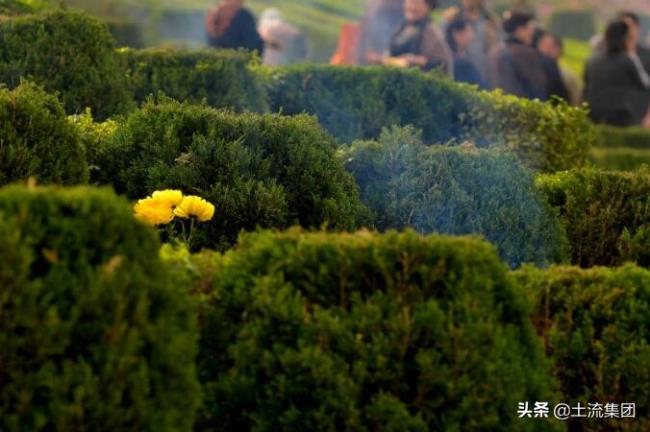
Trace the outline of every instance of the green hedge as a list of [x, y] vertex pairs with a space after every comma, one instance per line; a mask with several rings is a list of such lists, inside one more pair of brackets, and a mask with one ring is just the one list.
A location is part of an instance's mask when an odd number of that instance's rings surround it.
[[11, 87], [18, 85], [22, 76], [28, 78], [44, 86], [46, 90], [59, 93], [67, 112], [71, 114], [83, 112], [86, 107], [90, 107], [95, 115], [101, 119], [127, 111], [133, 107], [133, 103], [124, 74], [114, 53], [114, 41], [104, 24], [86, 15], [59, 10], [37, 15], [19, 16], [0, 20], [0, 81]]
[[378, 142], [357, 142], [346, 152], [347, 168], [351, 171], [360, 187], [362, 199], [375, 214], [376, 227], [381, 230], [411, 227], [422, 233], [440, 232], [450, 234], [480, 234], [496, 245], [503, 260], [515, 267], [528, 261], [543, 265], [563, 261], [566, 256], [566, 237], [559, 222], [536, 189], [533, 175], [520, 165], [514, 156], [500, 150], [485, 150], [438, 146], [424, 146], [419, 135], [410, 128], [384, 130]]
[[581, 10], [558, 10], [551, 15], [548, 26], [550, 32], [568, 38], [584, 41], [588, 41], [597, 33], [595, 12], [591, 9], [583, 9]]
[[194, 312], [185, 288], [171, 285], [159, 257], [159, 243], [154, 232], [134, 220], [130, 206], [107, 191], [82, 188], [67, 189], [10, 187], [0, 190], [0, 344], [0, 429], [8, 432], [31, 431], [124, 431], [129, 430], [190, 431], [199, 399], [199, 391], [194, 362], [197, 338]]
[[125, 193], [132, 199], [143, 198], [155, 190], [167, 188], [180, 189], [187, 194], [199, 194], [216, 205], [216, 214], [212, 222], [204, 225], [192, 245], [193, 249], [204, 247], [222, 249], [234, 243], [240, 230], [253, 230], [256, 226], [282, 228], [297, 224], [307, 227], [319, 227], [324, 224], [334, 229], [353, 229], [366, 220], [368, 211], [360, 202], [356, 185], [335, 154], [335, 142], [308, 116], [292, 117], [250, 114], [238, 115], [203, 106], [185, 104], [167, 100], [159, 104], [149, 102], [119, 125], [112, 138], [100, 152], [95, 180], [105, 184], [112, 184], [118, 192]]
[[598, 139], [597, 143], [599, 147], [610, 148], [617, 148], [622, 147], [627, 148], [650, 149], [650, 130], [642, 127], [633, 127], [623, 128], [605, 125], [597, 125], [596, 127]]
[[576, 268], [552, 268], [546, 271], [530, 268], [515, 272], [516, 277], [527, 293], [534, 307], [532, 318], [544, 342], [547, 354], [554, 362], [554, 373], [561, 384], [564, 402], [574, 404], [580, 401], [584, 407], [587, 402], [614, 403], [636, 403], [636, 418], [627, 420], [575, 419], [569, 425], [569, 430], [594, 431], [650, 431], [650, 388], [647, 384], [650, 380], [650, 272], [631, 265], [622, 268], [581, 270]]
[[650, 165], [650, 148], [644, 149], [629, 147], [617, 147], [609, 148], [595, 147], [590, 150], [589, 157], [590, 163], [600, 168], [608, 170], [634, 171], [639, 169], [644, 165]]
[[504, 145], [517, 151], [518, 155], [532, 168], [547, 171], [561, 170], [582, 165], [595, 138], [593, 128], [584, 109], [571, 107], [563, 103], [554, 104], [529, 101], [498, 93], [478, 92], [473, 88], [433, 74], [425, 74], [416, 70], [405, 70], [374, 67], [360, 68], [303, 65], [269, 71], [272, 82], [269, 92], [271, 109], [289, 115], [305, 112], [316, 115], [323, 126], [341, 141], [350, 142], [359, 139], [373, 139], [378, 137], [382, 128], [394, 125], [413, 125], [422, 130], [425, 143], [433, 143], [469, 139], [481, 146]]
[[0, 186], [33, 177], [40, 183], [75, 184], [88, 182], [88, 173], [84, 151], [79, 134], [67, 121], [62, 105], [55, 96], [48, 94], [32, 83], [23, 83], [11, 91], [0, 87]]
[[636, 172], [611, 172], [590, 168], [577, 170], [538, 177], [537, 186], [547, 197], [551, 205], [559, 211], [562, 222], [565, 226], [570, 245], [572, 263], [584, 267], [599, 265], [609, 266], [621, 264], [626, 261], [635, 261], [644, 266], [650, 266], [650, 242], [647, 241], [650, 236], [650, 172], [643, 170]]
[[518, 401], [554, 400], [547, 365], [521, 299], [517, 294], [494, 250], [484, 242], [471, 238], [423, 237], [411, 231], [381, 235], [369, 232], [353, 234], [305, 233], [295, 229], [282, 233], [265, 232], [242, 235], [236, 248], [221, 256], [209, 252], [190, 258], [174, 253], [167, 265], [187, 272], [201, 301], [201, 338], [198, 364], [205, 400], [195, 429], [221, 431], [308, 431], [356, 430], [360, 431], [555, 430], [546, 420], [518, 420], [516, 412]]
[[13, 15], [31, 13], [35, 12], [44, 8], [46, 5], [47, 0], [0, 0], [0, 15]]
[[98, 159], [104, 145], [111, 139], [117, 128], [118, 123], [113, 120], [109, 120], [99, 123], [95, 122], [90, 111], [91, 110], [87, 110], [82, 114], [68, 116], [68, 121], [77, 131], [81, 139], [81, 142], [85, 150], [88, 168], [91, 173], [91, 177], [96, 177], [96, 173], [99, 168], [98, 163]]
[[213, 50], [192, 51], [167, 48], [153, 48], [144, 50], [121, 49], [118, 52], [127, 66], [127, 73], [132, 90], [138, 102], [144, 102], [149, 95], [156, 95], [161, 92], [172, 98], [185, 102], [200, 103], [204, 101], [215, 108], [228, 108], [238, 111], [267, 112], [266, 91], [263, 84], [262, 75], [254, 73], [249, 66], [253, 60], [252, 55], [243, 51]]

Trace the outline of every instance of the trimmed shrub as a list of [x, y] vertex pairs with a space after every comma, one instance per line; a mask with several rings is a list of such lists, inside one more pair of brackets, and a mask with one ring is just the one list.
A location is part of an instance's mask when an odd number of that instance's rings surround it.
[[198, 364], [205, 402], [195, 429], [221, 431], [324, 431], [343, 430], [368, 431], [488, 430], [493, 431], [529, 430], [556, 430], [548, 421], [517, 419], [518, 401], [554, 400], [553, 383], [523, 304], [492, 247], [474, 238], [423, 237], [411, 231], [381, 235], [368, 232], [347, 234], [304, 233], [296, 229], [281, 233], [264, 232], [242, 235], [236, 248], [223, 255], [204, 253], [195, 257], [172, 256], [168, 265], [189, 273], [195, 282], [193, 289], [201, 300], [201, 338]]
[[15, 15], [19, 14], [32, 13], [36, 11], [44, 8], [46, 4], [46, 0], [0, 0], [0, 15]]
[[547, 354], [554, 362], [554, 374], [561, 384], [564, 402], [574, 405], [578, 402], [585, 406], [589, 403], [636, 403], [636, 419], [573, 419], [569, 421], [569, 430], [594, 431], [635, 431], [642, 432], [650, 429], [650, 388], [647, 384], [650, 380], [650, 272], [630, 265], [625, 267], [613, 269], [599, 268], [588, 270], [564, 267], [552, 268], [546, 271], [532, 268], [527, 268], [514, 273], [528, 295], [534, 307], [532, 318], [544, 342]]
[[199, 195], [216, 205], [216, 215], [210, 223], [203, 224], [191, 248], [206, 247], [224, 249], [234, 243], [240, 230], [252, 230], [258, 227], [284, 228], [294, 224], [310, 227], [319, 227], [325, 224], [334, 229], [353, 229], [366, 220], [367, 210], [360, 202], [356, 185], [335, 154], [335, 144], [313, 119], [306, 116], [291, 117], [249, 114], [237, 115], [202, 106], [195, 106], [167, 100], [158, 105], [150, 101], [121, 124], [98, 158], [97, 180], [105, 184], [113, 184], [118, 193], [126, 193], [131, 199], [142, 198], [157, 189], [172, 188]]
[[596, 127], [598, 139], [597, 143], [599, 147], [608, 148], [617, 148], [621, 147], [625, 148], [650, 149], [650, 132], [648, 129], [641, 127], [633, 127], [623, 128], [604, 125], [597, 125]]
[[376, 226], [381, 230], [411, 227], [424, 234], [435, 232], [451, 234], [481, 234], [496, 246], [502, 258], [512, 266], [532, 262], [542, 265], [564, 261], [567, 240], [561, 225], [544, 199], [536, 190], [532, 174], [520, 165], [514, 156], [503, 151], [439, 146], [424, 146], [419, 135], [410, 128], [402, 129], [384, 130], [378, 142], [357, 142], [346, 152], [347, 166], [359, 184], [363, 201], [375, 214]]
[[33, 84], [24, 82], [12, 91], [0, 87], [0, 186], [34, 176], [40, 183], [76, 184], [88, 182], [88, 173], [84, 151], [79, 134], [67, 121], [62, 105], [55, 96], [48, 94]]
[[644, 266], [650, 266], [650, 242], [645, 242], [650, 228], [650, 173], [645, 169], [635, 172], [611, 172], [588, 168], [550, 175], [540, 176], [537, 181], [538, 188], [547, 196], [549, 203], [559, 211], [561, 220], [565, 227], [570, 245], [572, 263], [584, 267], [618, 265], [626, 261], [635, 261]]
[[634, 171], [640, 168], [644, 165], [650, 165], [650, 148], [646, 149], [627, 147], [614, 147], [610, 148], [594, 147], [589, 154], [589, 161], [598, 168], [609, 170]]
[[114, 41], [104, 24], [86, 15], [62, 10], [56, 10], [37, 15], [19, 16], [0, 20], [0, 81], [11, 87], [18, 85], [22, 76], [26, 77], [44, 86], [46, 90], [60, 93], [60, 98], [69, 114], [80, 113], [88, 106], [99, 119], [130, 110], [133, 104], [123, 72], [114, 54]]
[[253, 73], [249, 66], [253, 58], [251, 54], [242, 51], [220, 50], [211, 50], [191, 51], [167, 48], [153, 48], [144, 50], [122, 49], [118, 51], [127, 65], [129, 81], [137, 101], [142, 102], [151, 95], [157, 95], [161, 92], [168, 96], [181, 101], [198, 103], [205, 102], [214, 107], [232, 109], [236, 111], [248, 111], [261, 112], [268, 111], [265, 89], [260, 74]]
[[479, 146], [502, 145], [514, 149], [522, 160], [530, 167], [544, 171], [564, 170], [584, 163], [588, 149], [595, 139], [593, 127], [583, 108], [574, 108], [562, 103], [555, 104], [524, 100], [494, 92], [480, 92], [469, 86], [432, 74], [425, 74], [420, 71], [372, 67], [360, 68], [303, 65], [271, 71], [270, 102], [272, 110], [288, 115], [306, 112], [317, 116], [321, 124], [342, 142], [351, 142], [357, 139], [376, 139], [384, 127], [396, 125], [413, 125], [423, 131], [425, 143], [446, 142], [451, 139], [475, 141]]
[[117, 121], [109, 120], [99, 123], [95, 123], [89, 108], [82, 114], [68, 116], [68, 122], [73, 125], [79, 134], [86, 153], [86, 158], [89, 170], [93, 173], [92, 177], [96, 177], [94, 173], [99, 169], [98, 164], [98, 155], [103, 147], [111, 138], [117, 128]]
[[587, 9], [577, 10], [571, 9], [569, 10], [558, 10], [551, 15], [549, 23], [549, 31], [560, 36], [585, 41], [589, 41], [591, 37], [597, 33], [595, 18], [595, 12], [591, 9]]
[[84, 188], [63, 189], [10, 187], [0, 191], [0, 334], [0, 429], [4, 431], [122, 431], [131, 430], [190, 431], [199, 399], [199, 388], [195, 373], [196, 331], [194, 312], [185, 288], [171, 285], [159, 257], [159, 242], [155, 233], [134, 220], [130, 206], [107, 191]]

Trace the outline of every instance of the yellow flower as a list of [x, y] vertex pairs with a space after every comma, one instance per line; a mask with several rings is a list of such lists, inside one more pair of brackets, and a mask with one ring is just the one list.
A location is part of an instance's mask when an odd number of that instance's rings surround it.
[[152, 197], [154, 200], [161, 201], [171, 207], [175, 207], [179, 205], [183, 199], [183, 193], [179, 190], [171, 190], [167, 189], [169, 190], [165, 190], [157, 191], [153, 192]]
[[174, 213], [177, 217], [184, 218], [196, 217], [198, 221], [205, 222], [212, 219], [215, 211], [214, 205], [203, 199], [197, 196], [186, 196], [179, 205], [175, 208]]
[[135, 217], [151, 225], [161, 225], [170, 223], [173, 220], [174, 216], [172, 207], [167, 203], [161, 200], [157, 200], [151, 197], [139, 200], [134, 206]]

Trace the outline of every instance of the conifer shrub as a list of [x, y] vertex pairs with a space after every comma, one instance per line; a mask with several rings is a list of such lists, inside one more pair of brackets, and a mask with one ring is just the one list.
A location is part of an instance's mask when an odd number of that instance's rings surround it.
[[200, 103], [204, 102], [216, 108], [227, 108], [238, 111], [268, 112], [263, 75], [254, 73], [249, 66], [253, 60], [252, 54], [243, 51], [221, 50], [185, 50], [169, 48], [151, 48], [142, 50], [122, 49], [117, 52], [127, 66], [127, 74], [132, 91], [137, 101], [141, 104], [151, 95], [163, 93], [169, 97], [186, 102]]
[[41, 183], [76, 184], [88, 182], [88, 170], [85, 157], [85, 153], [78, 131], [68, 123], [62, 106], [56, 97], [47, 93], [32, 83], [24, 82], [13, 90], [0, 87], [0, 186], [32, 177]]
[[630, 172], [605, 171], [593, 168], [583, 169], [541, 176], [537, 180], [538, 189], [547, 197], [549, 203], [559, 212], [561, 222], [565, 227], [570, 246], [571, 263], [583, 267], [619, 265], [627, 261], [634, 261], [643, 266], [650, 266], [650, 176], [650, 172], [646, 169]]
[[380, 234], [368, 232], [353, 234], [307, 233], [294, 229], [282, 233], [262, 232], [243, 234], [235, 248], [222, 255], [206, 252], [190, 257], [185, 253], [168, 253], [167, 266], [183, 273], [201, 304], [201, 336], [198, 366], [205, 399], [196, 430], [236, 431], [265, 430], [279, 431], [386, 430], [391, 431], [466, 430], [556, 430], [553, 424], [543, 420], [520, 420], [516, 413], [518, 402], [530, 400], [554, 400], [553, 383], [527, 314], [524, 300], [519, 297], [492, 247], [476, 238], [424, 237], [413, 232]]
[[88, 106], [100, 120], [133, 109], [133, 103], [124, 73], [114, 52], [115, 42], [105, 25], [92, 17], [75, 12], [57, 9], [39, 14], [18, 16], [0, 20], [0, 81], [11, 88], [17, 86], [22, 78], [28, 78], [43, 86], [47, 91], [57, 92], [68, 114], [82, 113]]
[[500, 149], [482, 149], [424, 145], [419, 134], [411, 128], [395, 129], [383, 131], [378, 141], [356, 142], [346, 151], [346, 166], [358, 182], [363, 202], [374, 212], [376, 226], [379, 230], [411, 228], [425, 234], [435, 232], [458, 235], [481, 234], [496, 246], [502, 259], [514, 267], [527, 262], [543, 265], [566, 260], [567, 239], [562, 227], [553, 210], [545, 201], [544, 196], [537, 191], [532, 173], [520, 165], [516, 157]]
[[216, 206], [216, 213], [211, 222], [201, 225], [192, 245], [193, 249], [204, 247], [223, 249], [234, 243], [241, 230], [252, 230], [258, 227], [283, 228], [296, 224], [316, 228], [326, 225], [330, 228], [340, 230], [354, 229], [367, 220], [368, 211], [360, 202], [357, 188], [351, 175], [345, 171], [342, 161], [336, 157], [336, 144], [309, 116], [286, 117], [277, 115], [237, 114], [218, 111], [209, 107], [164, 100], [158, 105], [151, 100], [119, 126], [98, 157], [97, 181], [104, 184], [112, 184], [119, 193], [124, 193], [132, 199], [143, 198], [158, 189], [180, 189], [186, 194], [200, 195]]
[[575, 405], [579, 402], [586, 407], [588, 403], [636, 403], [636, 419], [572, 419], [569, 424], [569, 430], [642, 432], [650, 429], [650, 389], [647, 384], [650, 380], [650, 272], [633, 265], [618, 268], [596, 268], [585, 270], [573, 267], [558, 267], [542, 270], [530, 267], [517, 271], [514, 275], [533, 305], [532, 319], [544, 343], [547, 354], [554, 364], [554, 374], [561, 386], [563, 402]]
[[425, 74], [417, 70], [409, 70], [382, 68], [354, 68], [308, 65], [267, 70], [270, 79], [269, 98], [272, 111], [288, 115], [306, 112], [317, 116], [320, 123], [340, 141], [347, 143], [360, 139], [377, 139], [383, 127], [412, 125], [422, 130], [425, 144], [470, 140], [481, 146], [500, 146], [513, 149], [524, 163], [535, 170], [548, 171], [564, 170], [584, 164], [588, 150], [595, 140], [595, 134], [585, 109], [571, 107], [563, 103], [544, 103], [504, 95], [499, 92], [481, 92], [470, 86], [458, 83], [435, 74]]
[[85, 188], [66, 189], [51, 187], [27, 188], [14, 186], [0, 190], [0, 363], [0, 429], [8, 432], [31, 431], [124, 431], [128, 430], [191, 431], [199, 398], [199, 388], [194, 365], [197, 337], [194, 310], [185, 287], [171, 284], [159, 256], [159, 241], [154, 231], [135, 221], [129, 204], [109, 191]]

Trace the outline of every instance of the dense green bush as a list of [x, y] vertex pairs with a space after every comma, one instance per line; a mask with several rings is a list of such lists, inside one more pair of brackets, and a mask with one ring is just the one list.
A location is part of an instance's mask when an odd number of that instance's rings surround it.
[[608, 170], [634, 171], [640, 168], [644, 165], [650, 165], [650, 148], [646, 149], [627, 147], [615, 147], [611, 148], [595, 147], [590, 150], [588, 160], [597, 167]]
[[538, 177], [537, 186], [547, 197], [551, 205], [559, 211], [562, 222], [565, 226], [570, 245], [572, 263], [584, 267], [599, 265], [611, 266], [620, 264], [626, 261], [635, 261], [644, 266], [650, 266], [650, 242], [646, 241], [650, 233], [650, 172], [644, 169], [636, 172], [610, 172], [589, 168]]
[[79, 133], [68, 123], [62, 106], [55, 96], [48, 94], [31, 83], [23, 83], [12, 91], [0, 87], [0, 186], [34, 176], [40, 183], [78, 184], [88, 181], [88, 169], [86, 163], [84, 149], [81, 142]]
[[650, 149], [650, 130], [640, 127], [633, 127], [623, 128], [605, 125], [597, 125], [596, 128], [598, 138], [597, 141], [597, 146], [605, 148], [619, 148], [617, 147], [644, 149]]
[[432, 143], [469, 139], [481, 146], [504, 145], [517, 151], [519, 156], [528, 166], [545, 171], [556, 171], [582, 165], [595, 136], [584, 109], [571, 107], [563, 103], [555, 104], [529, 101], [498, 93], [478, 92], [473, 88], [433, 74], [425, 74], [419, 71], [381, 68], [352, 68], [304, 65], [271, 71], [270, 102], [272, 110], [290, 115], [305, 112], [316, 115], [323, 126], [341, 141], [350, 142], [356, 139], [373, 139], [378, 137], [382, 128], [394, 125], [413, 125], [422, 130], [425, 143]]
[[199, 194], [216, 205], [216, 215], [210, 223], [202, 226], [192, 248], [208, 247], [222, 249], [235, 241], [240, 230], [253, 230], [256, 226], [282, 228], [298, 223], [306, 227], [319, 227], [324, 224], [334, 229], [352, 229], [365, 219], [367, 211], [360, 201], [356, 185], [337, 157], [335, 142], [308, 116], [291, 117], [250, 114], [238, 115], [203, 106], [196, 106], [167, 100], [158, 105], [150, 101], [120, 125], [98, 157], [97, 181], [106, 184], [112, 184], [119, 193], [126, 193], [131, 199], [142, 198], [157, 189], [169, 188], [180, 189], [187, 194]]
[[167, 48], [154, 48], [143, 50], [124, 49], [117, 51], [127, 64], [129, 81], [137, 101], [142, 103], [150, 95], [162, 92], [168, 96], [181, 101], [198, 103], [205, 101], [213, 107], [233, 109], [237, 111], [249, 111], [262, 112], [267, 111], [266, 93], [262, 80], [262, 75], [253, 73], [249, 66], [252, 60], [251, 54], [242, 51], [214, 50], [191, 51]]
[[32, 13], [38, 11], [46, 6], [46, 0], [0, 0], [0, 15], [14, 15], [19, 14]]
[[31, 431], [190, 431], [199, 399], [199, 390], [194, 362], [197, 338], [194, 313], [186, 288], [172, 285], [159, 258], [159, 242], [154, 232], [134, 220], [130, 206], [107, 191], [82, 188], [67, 189], [10, 187], [0, 191], [0, 363], [0, 429], [8, 432]]
[[569, 424], [569, 430], [592, 431], [636, 431], [641, 432], [650, 430], [650, 388], [647, 384], [650, 380], [650, 272], [631, 265], [614, 269], [599, 268], [588, 270], [573, 268], [552, 268], [546, 271], [530, 268], [515, 272], [516, 277], [524, 287], [534, 307], [532, 319], [544, 341], [547, 354], [554, 363], [554, 373], [561, 384], [564, 402], [574, 405], [580, 401], [584, 407], [589, 402], [636, 403], [636, 418], [624, 420], [574, 419], [575, 424]]
[[90, 107], [95, 115], [100, 119], [129, 110], [133, 105], [126, 80], [114, 53], [114, 41], [105, 25], [93, 18], [77, 13], [58, 10], [41, 14], [21, 16], [0, 20], [0, 81], [11, 87], [17, 86], [22, 77], [28, 77], [44, 87], [47, 91], [58, 91], [67, 112], [71, 114], [83, 112], [86, 107]]
[[597, 33], [595, 14], [592, 9], [582, 9], [578, 10], [572, 9], [567, 10], [558, 10], [551, 15], [549, 23], [549, 31], [560, 36], [585, 41], [589, 41], [591, 37]]
[[470, 238], [423, 237], [411, 231], [381, 235], [368, 232], [353, 234], [305, 233], [295, 229], [284, 233], [266, 232], [242, 235], [236, 248], [222, 256], [207, 252], [191, 258], [174, 253], [167, 266], [188, 270], [192, 288], [201, 300], [201, 333], [198, 366], [205, 402], [195, 429], [219, 431], [385, 431], [554, 430], [553, 425], [542, 420], [520, 420], [516, 413], [518, 401], [554, 400], [546, 362], [525, 310], [494, 250], [484, 242]]
[[384, 130], [378, 142], [356, 142], [346, 153], [347, 167], [354, 175], [360, 188], [363, 202], [376, 214], [376, 225], [381, 230], [411, 227], [422, 233], [440, 232], [450, 234], [481, 234], [496, 245], [502, 258], [512, 266], [533, 262], [542, 265], [563, 260], [566, 255], [566, 237], [559, 222], [536, 189], [533, 175], [520, 165], [515, 157], [503, 151], [439, 146], [425, 146], [418, 135], [411, 128], [401, 129]]
[[93, 173], [92, 177], [95, 177], [94, 173], [98, 169], [98, 155], [101, 151], [102, 147], [111, 139], [117, 127], [117, 122], [113, 120], [109, 120], [99, 123], [95, 122], [90, 111], [91, 110], [87, 110], [82, 114], [68, 116], [68, 122], [74, 126], [80, 136], [82, 144], [85, 150], [87, 163], [89, 170]]

